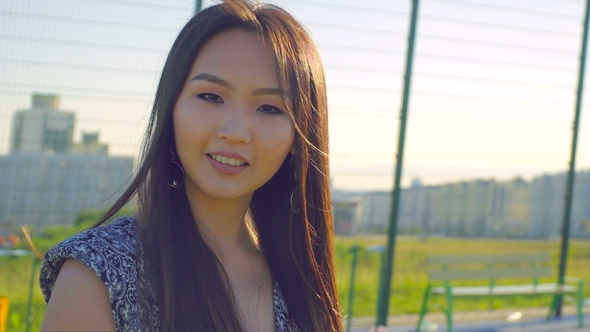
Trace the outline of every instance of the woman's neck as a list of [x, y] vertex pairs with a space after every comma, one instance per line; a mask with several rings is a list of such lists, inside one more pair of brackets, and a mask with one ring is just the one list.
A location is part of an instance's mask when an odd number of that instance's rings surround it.
[[246, 330], [255, 331], [261, 329], [260, 323], [265, 321], [268, 327], [274, 326], [273, 311], [273, 290], [272, 275], [263, 253], [259, 247], [253, 231], [249, 228], [246, 218], [252, 195], [231, 200], [222, 200], [213, 198], [201, 192], [188, 193], [192, 190], [187, 190], [188, 199], [198, 228], [206, 242], [217, 255], [224, 268], [230, 284], [241, 320], [247, 326]]
[[258, 246], [250, 228], [248, 226], [245, 219], [249, 206], [252, 195], [247, 196], [234, 199], [219, 199], [211, 197], [199, 191], [193, 192], [187, 190], [188, 199], [193, 214], [198, 227], [205, 240], [218, 255], [227, 257], [234, 256], [236, 251], [258, 251]]

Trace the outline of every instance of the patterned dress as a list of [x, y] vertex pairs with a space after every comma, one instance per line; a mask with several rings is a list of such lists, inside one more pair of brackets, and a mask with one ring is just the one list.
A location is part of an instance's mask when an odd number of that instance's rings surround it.
[[[57, 277], [64, 262], [69, 258], [73, 258], [90, 268], [104, 283], [108, 291], [116, 331], [147, 331], [146, 323], [154, 328], [153, 331], [159, 331], [158, 310], [156, 303], [156, 294], [149, 281], [146, 277], [142, 248], [137, 246], [138, 240], [138, 221], [131, 217], [121, 217], [104, 226], [83, 231], [65, 240], [48, 251], [42, 263], [40, 277], [40, 286], [46, 302], [48, 302]], [[289, 317], [288, 309], [277, 281], [273, 279], [273, 304], [276, 328], [277, 332], [294, 332], [298, 331], [297, 327]], [[147, 294], [147, 298], [139, 297], [140, 290]]]

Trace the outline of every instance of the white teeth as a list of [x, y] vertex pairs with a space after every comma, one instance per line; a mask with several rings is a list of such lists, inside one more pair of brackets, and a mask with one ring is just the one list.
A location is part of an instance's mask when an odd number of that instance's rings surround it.
[[216, 155], [211, 155], [211, 157], [215, 160], [224, 164], [227, 164], [233, 166], [241, 166], [245, 164], [246, 162], [240, 159], [234, 158], [228, 158], [224, 156]]

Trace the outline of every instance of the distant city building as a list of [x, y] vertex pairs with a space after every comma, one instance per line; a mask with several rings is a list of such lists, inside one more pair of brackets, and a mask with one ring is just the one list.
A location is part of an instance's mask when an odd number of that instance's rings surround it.
[[18, 153], [0, 157], [0, 224], [10, 223], [14, 226], [25, 225], [36, 227], [44, 227], [59, 224], [71, 224], [74, 218], [79, 212], [89, 209], [105, 209], [112, 205], [132, 174], [134, 166], [134, 160], [130, 157], [110, 157], [105, 154], [56, 154], [42, 153], [32, 154]]
[[573, 205], [573, 214], [572, 218], [574, 231], [587, 237], [590, 237], [590, 170], [577, 173], [576, 184]]
[[400, 233], [408, 233], [425, 235], [434, 234], [453, 236], [490, 236], [493, 232], [491, 218], [494, 214], [491, 202], [497, 185], [494, 181], [475, 180], [477, 181], [453, 183], [437, 186], [412, 187], [407, 189], [403, 189], [401, 193], [398, 222], [398, 229]]
[[[565, 201], [566, 174], [562, 173], [554, 176], [546, 175], [535, 178], [532, 183], [533, 188], [532, 193], [530, 222], [530, 234], [535, 237], [555, 237], [560, 236], [563, 219], [563, 209]], [[576, 173], [572, 203], [570, 231], [571, 230], [572, 236], [585, 237], [590, 237], [590, 171]]]
[[411, 182], [411, 188], [418, 188], [422, 187], [422, 180], [419, 178], [413, 178]]
[[[432, 223], [435, 216], [431, 215], [434, 207], [434, 196], [436, 193], [436, 188], [432, 187], [424, 187], [417, 185], [413, 181], [412, 186], [407, 189], [403, 189], [400, 198], [400, 205], [398, 209], [398, 219], [397, 228], [399, 232], [407, 234], [432, 233]], [[388, 223], [391, 216], [387, 215]]]
[[362, 194], [360, 198], [361, 200], [361, 218], [357, 223], [358, 225], [357, 230], [368, 230], [372, 232], [385, 232], [389, 224], [391, 205], [391, 192], [375, 191], [373, 192], [369, 192]]
[[352, 202], [348, 201], [346, 202], [333, 202], [333, 211], [334, 225], [335, 233], [339, 235], [352, 235], [355, 231], [355, 222], [357, 218], [357, 212], [358, 202]]
[[[517, 179], [504, 184], [507, 188], [506, 193], [506, 203], [504, 213], [504, 223], [500, 236], [521, 238], [526, 237], [533, 237], [530, 231], [530, 224], [531, 204], [533, 191], [530, 183], [519, 179]], [[563, 200], [561, 200], [561, 204], [563, 205]]]
[[333, 189], [332, 192], [332, 202], [335, 233], [341, 235], [348, 235], [356, 233], [358, 229], [364, 228], [358, 223], [362, 221], [361, 197], [358, 193]]
[[[530, 181], [519, 179], [501, 182], [480, 180], [446, 184], [435, 186], [413, 185], [409, 188], [402, 189], [399, 206], [397, 227], [400, 234], [432, 235], [482, 237], [545, 238], [559, 236], [563, 218], [563, 211], [566, 174], [539, 176]], [[340, 201], [358, 201], [359, 218], [355, 222], [355, 232], [365, 232], [384, 231], [388, 227], [390, 215], [391, 192], [374, 192], [354, 193], [338, 192], [335, 196]], [[571, 237], [590, 237], [590, 170], [576, 173], [571, 218]]]
[[67, 152], [71, 150], [75, 120], [74, 112], [60, 111], [60, 97], [56, 95], [52, 95], [32, 94], [32, 105], [30, 109], [22, 110], [18, 110], [15, 114], [13, 120], [11, 140], [11, 152], [33, 153], [44, 152]]
[[108, 145], [99, 143], [99, 132], [83, 133], [81, 143], [73, 143], [72, 139], [75, 122], [74, 112], [60, 111], [60, 96], [33, 94], [31, 109], [17, 111], [14, 116], [12, 134], [11, 153], [0, 157], [0, 225], [44, 227], [59, 224], [71, 224], [78, 213], [90, 209], [104, 210], [112, 205], [126, 185], [134, 170], [134, 159], [130, 157], [112, 157], [108, 155]]
[[108, 154], [108, 144], [99, 143], [99, 133], [97, 132], [88, 133], [84, 132], [82, 136], [82, 143], [73, 143], [71, 151], [72, 153], [81, 154]]

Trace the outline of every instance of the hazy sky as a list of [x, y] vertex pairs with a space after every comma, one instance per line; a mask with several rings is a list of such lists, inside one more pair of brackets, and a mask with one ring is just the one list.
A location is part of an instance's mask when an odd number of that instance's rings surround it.
[[[404, 184], [419, 176], [426, 184], [453, 181], [460, 179], [530, 177], [544, 173], [565, 171], [568, 165], [581, 40], [584, 5], [583, 0], [421, 0], [404, 166]], [[136, 155], [164, 59], [175, 37], [194, 10], [193, 0], [1, 0], [0, 5], [0, 153], [7, 153], [12, 115], [17, 109], [29, 108], [31, 92], [56, 93], [62, 96], [62, 109], [76, 111], [77, 122], [75, 140], [79, 141], [82, 131], [100, 130], [101, 140], [109, 143], [111, 154]], [[383, 189], [391, 187], [398, 131], [411, 1], [387, 0], [274, 0], [304, 23], [319, 46], [325, 65], [329, 94], [332, 173], [335, 187], [354, 189]], [[583, 106], [578, 151], [578, 169], [590, 169], [590, 109]]]

